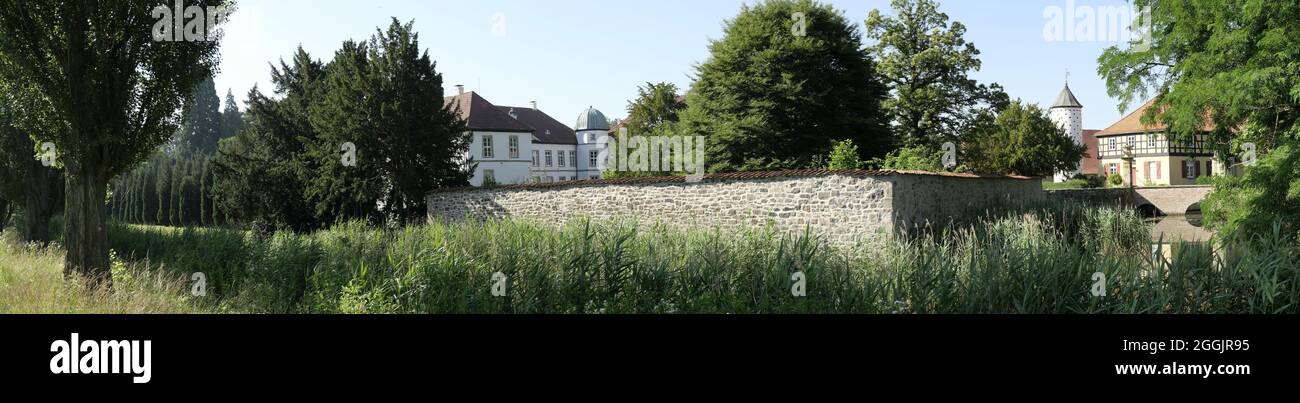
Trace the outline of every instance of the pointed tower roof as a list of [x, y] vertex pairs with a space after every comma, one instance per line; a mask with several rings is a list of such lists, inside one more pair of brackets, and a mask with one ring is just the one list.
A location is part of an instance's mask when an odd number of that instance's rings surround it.
[[1067, 83], [1050, 109], [1061, 108], [1081, 108], [1083, 107], [1071, 91]]

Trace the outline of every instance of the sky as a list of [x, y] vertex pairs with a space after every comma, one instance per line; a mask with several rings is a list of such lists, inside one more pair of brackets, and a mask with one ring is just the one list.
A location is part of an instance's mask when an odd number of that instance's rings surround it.
[[[672, 82], [684, 91], [690, 87], [695, 66], [707, 60], [709, 41], [721, 38], [724, 22], [738, 14], [743, 0], [349, 0], [239, 0], [239, 10], [229, 18], [222, 44], [220, 71], [215, 80], [219, 94], [231, 90], [242, 105], [253, 85], [268, 96], [274, 89], [270, 82], [271, 65], [290, 58], [299, 45], [320, 61], [329, 61], [345, 39], [366, 40], [379, 28], [388, 26], [394, 17], [403, 22], [414, 21], [421, 47], [427, 50], [444, 80], [444, 93], [454, 94], [459, 83], [497, 105], [524, 106], [537, 100], [539, 109], [569, 125], [590, 105], [612, 118], [625, 118], [628, 100], [636, 96], [637, 87], [648, 82]], [[1000, 83], [1012, 98], [1047, 107], [1057, 98], [1069, 72], [1070, 87], [1084, 107], [1085, 129], [1103, 129], [1123, 116], [1116, 99], [1108, 97], [1103, 79], [1098, 76], [1096, 59], [1105, 48], [1122, 44], [1112, 34], [1093, 38], [1070, 35], [1048, 36], [1054, 26], [1084, 30], [1090, 11], [1127, 4], [1124, 0], [941, 0], [940, 10], [967, 26], [966, 38], [981, 51], [982, 69], [971, 76], [982, 83]], [[892, 15], [888, 0], [828, 0], [863, 32], [864, 46], [871, 44], [863, 24], [872, 8]]]

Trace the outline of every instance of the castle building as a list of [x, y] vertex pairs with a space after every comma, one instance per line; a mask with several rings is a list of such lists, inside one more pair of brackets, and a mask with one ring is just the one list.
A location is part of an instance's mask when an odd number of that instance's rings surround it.
[[535, 101], [530, 107], [496, 106], [474, 91], [466, 92], [461, 89], [456, 96], [445, 97], [444, 102], [456, 110], [460, 117], [466, 121], [472, 140], [467, 156], [477, 164], [470, 181], [473, 186], [488, 184], [517, 184], [531, 182], [553, 182], [600, 178], [601, 173], [597, 166], [597, 143], [610, 129], [607, 119], [599, 110], [589, 108], [581, 113], [572, 128], [554, 119], [537, 108]]
[[1222, 164], [1217, 164], [1212, 145], [1207, 134], [1215, 127], [1203, 127], [1198, 134], [1186, 139], [1171, 139], [1168, 135], [1166, 125], [1159, 122], [1149, 125], [1143, 124], [1140, 119], [1154, 105], [1154, 98], [1096, 135], [1100, 148], [1101, 165], [1107, 175], [1118, 174], [1123, 177], [1125, 185], [1142, 186], [1195, 185], [1198, 177], [1220, 175], [1227, 173]]
[[1095, 137], [1097, 130], [1083, 130], [1083, 106], [1071, 91], [1067, 83], [1049, 110], [1049, 118], [1078, 144], [1086, 146], [1087, 150], [1086, 155], [1073, 170], [1058, 173], [1054, 178], [1056, 182], [1061, 182], [1071, 179], [1080, 174], [1095, 175], [1100, 173], [1097, 145]]

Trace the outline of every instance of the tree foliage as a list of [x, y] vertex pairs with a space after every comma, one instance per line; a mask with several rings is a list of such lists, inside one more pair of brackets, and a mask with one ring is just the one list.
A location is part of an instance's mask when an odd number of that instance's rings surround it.
[[835, 143], [830, 155], [828, 169], [833, 170], [855, 170], [863, 168], [864, 165], [860, 158], [857, 146], [850, 140], [843, 140]]
[[971, 133], [962, 139], [963, 163], [975, 172], [997, 174], [1012, 174], [1044, 177], [1051, 176], [1058, 172], [1073, 170], [1086, 153], [1086, 147], [1075, 143], [1073, 139], [1051, 120], [1047, 113], [1036, 105], [1025, 105], [1016, 99], [994, 118], [978, 119], [984, 123], [976, 124]]
[[686, 106], [679, 94], [679, 89], [672, 83], [647, 83], [643, 86], [638, 87], [638, 95], [636, 99], [629, 101], [627, 108], [628, 117], [624, 122], [632, 135], [644, 135], [657, 132], [659, 128], [674, 124], [679, 121], [679, 112]]
[[1000, 110], [1010, 101], [999, 84], [983, 85], [970, 78], [969, 73], [981, 69], [980, 51], [963, 37], [967, 29], [960, 21], [949, 22], [948, 15], [940, 11], [934, 0], [892, 0], [891, 5], [897, 16], [890, 17], [878, 10], [873, 10], [866, 21], [867, 35], [876, 42], [868, 48], [878, 62], [877, 69], [885, 82], [892, 90], [892, 95], [883, 105], [893, 123], [893, 130], [904, 146], [934, 148], [945, 142], [956, 142], [960, 134], [969, 132], [981, 113]]
[[724, 26], [724, 37], [709, 44], [711, 57], [696, 68], [697, 79], [686, 99], [686, 108], [682, 111], [680, 133], [707, 137], [709, 171], [777, 169], [815, 166], [819, 158], [830, 152], [834, 140], [852, 139], [864, 158], [882, 155], [893, 147], [886, 119], [879, 106], [887, 90], [878, 80], [872, 60], [862, 48], [860, 30], [833, 7], [810, 0], [771, 0], [743, 6], [741, 12]]
[[186, 105], [186, 110], [177, 141], [178, 148], [186, 152], [191, 152], [204, 155], [210, 155], [216, 152], [218, 142], [224, 135], [223, 130], [224, 118], [220, 110], [220, 103], [213, 81], [210, 77], [196, 86]]
[[394, 19], [391, 25], [364, 42], [346, 41], [328, 65], [313, 60], [300, 48], [291, 66], [285, 63], [273, 70], [272, 80], [281, 99], [270, 99], [254, 89], [248, 96], [247, 128], [224, 142], [214, 165], [219, 208], [254, 224], [303, 230], [318, 228], [341, 219], [362, 219], [372, 222], [408, 222], [426, 217], [426, 194], [434, 189], [468, 185], [469, 168], [460, 158], [471, 142], [464, 122], [443, 102], [442, 79], [428, 53], [422, 52], [412, 23], [403, 24]]
[[1294, 181], [1293, 167], [1299, 157], [1293, 150], [1300, 145], [1300, 28], [1300, 3], [1286, 0], [1213, 0], [1177, 1], [1133, 0], [1138, 9], [1150, 7], [1151, 13], [1143, 23], [1150, 26], [1151, 39], [1142, 46], [1110, 47], [1099, 57], [1099, 72], [1106, 80], [1109, 93], [1122, 101], [1121, 108], [1154, 95], [1154, 105], [1142, 119], [1147, 123], [1158, 121], [1168, 126], [1171, 136], [1184, 138], [1197, 133], [1207, 133], [1223, 158], [1240, 164], [1244, 143], [1255, 143], [1260, 165], [1246, 169], [1245, 177], [1221, 182], [1203, 206], [1209, 223], [1254, 234], [1270, 231], [1273, 220], [1281, 220], [1290, 236], [1300, 230], [1300, 182]]

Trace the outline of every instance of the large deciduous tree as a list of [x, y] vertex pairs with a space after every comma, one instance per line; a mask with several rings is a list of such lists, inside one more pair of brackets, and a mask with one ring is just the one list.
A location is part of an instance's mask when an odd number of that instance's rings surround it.
[[1150, 10], [1138, 24], [1149, 28], [1149, 41], [1141, 34], [1131, 46], [1109, 48], [1099, 58], [1098, 71], [1106, 80], [1109, 93], [1122, 101], [1121, 109], [1154, 95], [1154, 103], [1142, 120], [1164, 123], [1173, 137], [1185, 139], [1202, 132], [1218, 145], [1221, 157], [1233, 163], [1249, 162], [1247, 143], [1254, 143], [1258, 164], [1245, 170], [1245, 177], [1223, 180], [1203, 204], [1207, 222], [1225, 227], [1223, 233], [1232, 234], [1241, 228], [1243, 235], [1266, 232], [1279, 220], [1290, 236], [1300, 232], [1300, 182], [1295, 181], [1300, 171], [1300, 73], [1300, 5], [1292, 0], [1252, 0], [1174, 1], [1134, 0], [1135, 8]]
[[623, 123], [632, 135], [649, 135], [657, 133], [668, 134], [661, 131], [679, 122], [679, 112], [686, 106], [678, 93], [679, 89], [672, 83], [647, 83], [639, 88], [637, 98], [628, 102], [627, 110], [628, 116]]
[[970, 133], [962, 138], [963, 162], [969, 169], [979, 173], [1012, 174], [1046, 177], [1056, 173], [1074, 169], [1086, 152], [1086, 147], [1075, 143], [1069, 135], [1051, 120], [1047, 113], [1036, 105], [1025, 105], [1017, 100], [1006, 107], [994, 118], [980, 119]]
[[[41, 149], [32, 141], [33, 137], [44, 137], [64, 129], [60, 122], [52, 116], [48, 103], [37, 95], [31, 87], [22, 83], [6, 81], [4, 74], [0, 73], [0, 199], [5, 200], [4, 208], [0, 208], [0, 222], [9, 217], [11, 210], [21, 206], [23, 224], [18, 230], [25, 241], [45, 244], [52, 240], [50, 229], [51, 218], [61, 210], [63, 201], [63, 176], [56, 166], [46, 164], [53, 161], [39, 159]], [[0, 59], [0, 70], [6, 67]]]
[[[215, 37], [189, 38], [197, 40], [157, 40], [153, 28], [168, 25], [154, 13], [155, 8], [169, 8], [158, 3], [126, 0], [73, 1], [53, 0], [17, 0], [0, 3], [0, 49], [14, 66], [17, 80], [30, 83], [51, 105], [56, 115], [67, 124], [67, 130], [42, 140], [54, 142], [66, 177], [64, 218], [65, 274], [79, 274], [111, 287], [109, 252], [103, 214], [109, 180], [136, 164], [169, 139], [176, 129], [183, 101], [198, 82], [210, 75], [217, 61], [218, 44]], [[192, 0], [183, 2], [183, 6], [197, 6], [205, 13], [224, 4], [224, 0]], [[168, 10], [164, 18], [172, 18], [174, 13], [186, 14], [181, 10]], [[205, 31], [214, 30], [200, 21], [196, 26]]]
[[969, 77], [970, 73], [981, 69], [980, 51], [963, 37], [967, 29], [960, 21], [949, 22], [949, 17], [938, 9], [938, 4], [932, 0], [892, 0], [891, 5], [895, 15], [890, 17], [879, 10], [872, 10], [866, 22], [867, 36], [876, 42], [868, 48], [878, 62], [877, 68], [893, 95], [885, 103], [885, 108], [893, 122], [893, 131], [905, 147], [924, 147], [932, 150], [949, 141], [956, 142], [960, 135], [970, 131], [982, 113], [995, 112], [1005, 107], [1009, 100], [998, 84], [982, 85]]
[[708, 137], [707, 159], [710, 171], [755, 170], [811, 167], [830, 152], [834, 140], [852, 139], [864, 158], [883, 155], [893, 146], [881, 105], [887, 90], [878, 80], [872, 60], [862, 47], [860, 30], [833, 7], [810, 0], [771, 0], [743, 6], [741, 12], [724, 26], [724, 37], [709, 44], [710, 58], [696, 68], [697, 79], [687, 97], [686, 109], [681, 112], [680, 133]]

